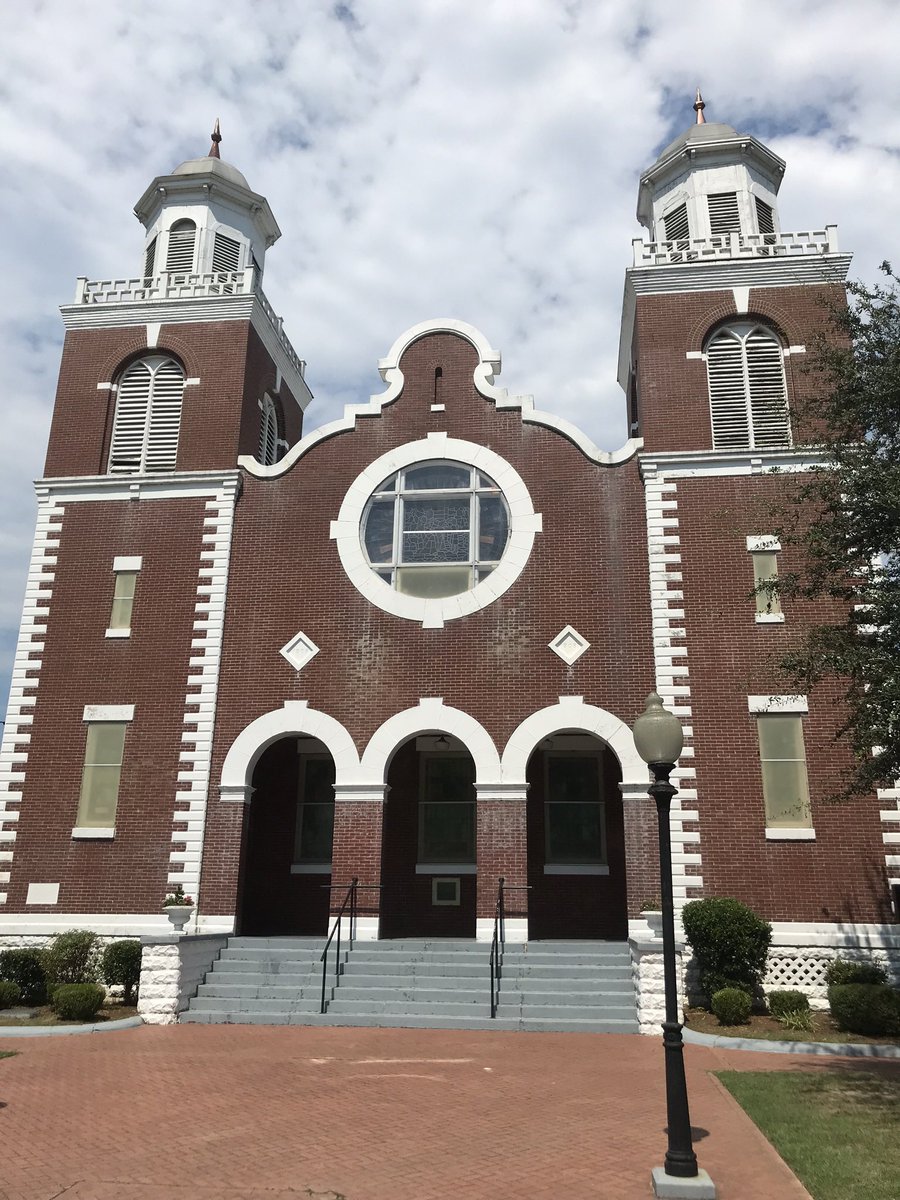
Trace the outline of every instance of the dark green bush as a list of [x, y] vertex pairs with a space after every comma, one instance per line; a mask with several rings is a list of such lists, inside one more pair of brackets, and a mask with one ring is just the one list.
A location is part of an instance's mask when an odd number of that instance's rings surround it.
[[832, 1016], [841, 1029], [866, 1036], [900, 1036], [900, 993], [885, 984], [852, 983], [831, 985], [828, 993]]
[[699, 986], [708, 998], [723, 989], [738, 988], [752, 995], [760, 989], [771, 939], [771, 925], [759, 917], [747, 906], [733, 898], [709, 898], [688, 903], [682, 910], [683, 926], [697, 963]]
[[861, 959], [849, 960], [838, 957], [827, 965], [825, 976], [829, 988], [833, 985], [860, 984], [884, 984], [887, 980], [886, 968], [881, 963], [868, 959]]
[[767, 993], [766, 998], [770, 1014], [774, 1017], [780, 1018], [787, 1014], [809, 1010], [809, 1000], [805, 994], [796, 990], [774, 990]]
[[731, 1026], [747, 1023], [752, 1009], [752, 997], [745, 991], [738, 988], [729, 987], [717, 991], [711, 998], [711, 1009], [721, 1024]]
[[103, 1003], [105, 993], [103, 988], [93, 983], [81, 983], [79, 984], [64, 984], [57, 986], [53, 994], [53, 1007], [58, 1016], [64, 1020], [89, 1021], [96, 1015]]
[[43, 1005], [47, 998], [47, 988], [44, 964], [44, 951], [36, 948], [24, 948], [22, 949], [10, 949], [0, 952], [0, 977], [15, 983], [19, 986], [22, 1002], [28, 1005]]
[[21, 999], [21, 990], [18, 984], [4, 980], [0, 982], [0, 1009], [10, 1008], [20, 1003]]
[[73, 930], [56, 936], [45, 952], [45, 971], [49, 991], [60, 985], [91, 983], [97, 979], [99, 961], [98, 934], [89, 931]]
[[127, 1005], [133, 1005], [140, 975], [142, 950], [140, 940], [120, 940], [107, 945], [103, 951], [101, 962], [101, 976], [108, 985], [120, 985], [124, 988], [123, 1003]]

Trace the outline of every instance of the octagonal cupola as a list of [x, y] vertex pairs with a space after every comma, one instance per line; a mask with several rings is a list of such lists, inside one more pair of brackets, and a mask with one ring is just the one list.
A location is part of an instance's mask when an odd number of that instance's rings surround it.
[[221, 135], [217, 119], [208, 156], [183, 162], [169, 175], [156, 177], [135, 206], [135, 213], [146, 229], [142, 268], [143, 278], [154, 278], [164, 274], [185, 280], [190, 276], [219, 276], [226, 289], [238, 280], [232, 277], [252, 269], [260, 278], [264, 267], [265, 252], [281, 235], [266, 198], [251, 190], [242, 172], [219, 157]]
[[740, 133], [727, 124], [707, 122], [704, 116], [705, 104], [698, 88], [695, 104], [696, 123], [669, 144], [640, 179], [637, 218], [650, 232], [653, 243], [697, 241], [722, 248], [732, 237], [758, 239], [778, 232], [777, 196], [786, 163], [751, 135]]

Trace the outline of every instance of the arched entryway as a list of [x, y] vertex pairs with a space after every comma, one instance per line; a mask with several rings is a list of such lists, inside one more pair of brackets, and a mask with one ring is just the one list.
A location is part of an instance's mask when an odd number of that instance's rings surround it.
[[623, 777], [618, 759], [601, 739], [576, 730], [558, 732], [540, 742], [528, 759], [527, 844], [529, 894], [528, 903], [528, 930], [530, 939], [596, 939], [623, 940], [628, 936], [624, 818], [620, 784]]
[[385, 938], [474, 938], [476, 930], [476, 835], [475, 762], [461, 740], [444, 734], [420, 734], [404, 742], [392, 756], [388, 770], [382, 842], [380, 937]]
[[238, 925], [239, 933], [251, 936], [280, 935], [321, 935], [327, 932], [331, 875], [335, 766], [331, 753], [321, 740], [304, 736], [284, 736], [271, 743], [260, 756], [252, 772], [253, 799], [250, 806], [244, 851]]

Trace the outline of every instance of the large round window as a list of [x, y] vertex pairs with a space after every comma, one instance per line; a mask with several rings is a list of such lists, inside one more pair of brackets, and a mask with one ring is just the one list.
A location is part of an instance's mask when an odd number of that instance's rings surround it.
[[373, 493], [363, 517], [361, 535], [366, 556], [371, 569], [400, 593], [423, 598], [443, 598], [467, 592], [488, 576], [501, 561], [509, 536], [509, 513], [497, 482], [473, 466], [458, 462], [442, 460], [414, 464], [389, 476]]
[[527, 487], [515, 468], [490, 448], [434, 431], [422, 439], [393, 448], [368, 465], [349, 487], [330, 530], [347, 577], [363, 596], [384, 611], [433, 629], [486, 608], [507, 591], [525, 568], [537, 533], [541, 530], [541, 515], [535, 512]]

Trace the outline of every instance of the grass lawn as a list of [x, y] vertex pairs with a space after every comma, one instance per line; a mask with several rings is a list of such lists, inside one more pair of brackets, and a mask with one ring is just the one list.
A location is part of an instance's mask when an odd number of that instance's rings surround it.
[[716, 1074], [816, 1200], [897, 1200], [900, 1190], [900, 1070], [866, 1071], [835, 1064], [823, 1070], [760, 1072], [723, 1071]]

